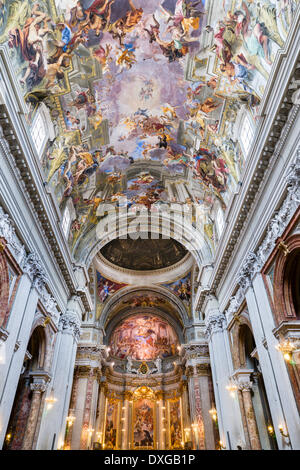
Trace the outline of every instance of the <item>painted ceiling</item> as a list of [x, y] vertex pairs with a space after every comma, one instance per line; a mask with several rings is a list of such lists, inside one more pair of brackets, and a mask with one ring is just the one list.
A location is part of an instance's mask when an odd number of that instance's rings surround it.
[[43, 102], [49, 109], [56, 135], [42, 158], [44, 172], [62, 210], [67, 205], [71, 208], [72, 220], [69, 241], [72, 249], [99, 220], [98, 209], [105, 201], [118, 205], [124, 196], [129, 209], [140, 203], [148, 208], [177, 199], [166, 191], [166, 178], [180, 178], [191, 183], [196, 192], [187, 197], [185, 202], [203, 206], [204, 227], [209, 235], [209, 213], [216, 200], [224, 210], [231, 194], [237, 184], [244, 165], [244, 158], [240, 147], [233, 135], [233, 129], [240, 107], [247, 108], [255, 124], [259, 118], [259, 107], [277, 51], [284, 45], [298, 0], [210, 0], [50, 0], [37, 3], [30, 0], [0, 0], [0, 43], [7, 43], [13, 69], [30, 110], [27, 121], [32, 122], [39, 102]]
[[159, 238], [156, 240], [151, 238], [151, 233], [148, 240], [139, 238], [137, 240], [129, 239], [116, 239], [104, 246], [101, 250], [101, 254], [110, 262], [120, 267], [141, 271], [148, 271], [165, 268], [173, 265], [181, 260], [186, 256], [187, 252], [183, 246], [174, 239], [165, 239]]

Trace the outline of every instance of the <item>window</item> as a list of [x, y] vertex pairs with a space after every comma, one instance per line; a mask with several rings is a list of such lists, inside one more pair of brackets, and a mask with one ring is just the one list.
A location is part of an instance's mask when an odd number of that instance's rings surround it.
[[244, 119], [241, 131], [240, 137], [241, 141], [244, 151], [245, 155], [248, 155], [250, 149], [254, 134], [252, 125], [250, 119], [248, 115], [246, 115]]
[[217, 212], [216, 221], [218, 234], [220, 238], [224, 228], [224, 214], [222, 209], [220, 207]]
[[46, 131], [44, 122], [42, 114], [39, 111], [35, 120], [32, 126], [31, 131], [33, 141], [38, 154], [41, 156], [40, 153], [42, 149], [43, 144], [46, 138]]
[[64, 233], [65, 236], [67, 237], [69, 229], [70, 223], [70, 212], [68, 207], [66, 207], [64, 213], [62, 223], [62, 229]]

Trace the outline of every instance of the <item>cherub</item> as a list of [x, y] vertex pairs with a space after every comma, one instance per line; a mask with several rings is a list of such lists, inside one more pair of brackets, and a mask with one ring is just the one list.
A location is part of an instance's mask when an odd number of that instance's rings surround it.
[[159, 34], [160, 29], [160, 25], [156, 18], [154, 14], [152, 16], [155, 24], [153, 25], [149, 25], [150, 29], [144, 28], [144, 32], [145, 31], [148, 33], [149, 37], [149, 42], [151, 43], [156, 41], [156, 35]]

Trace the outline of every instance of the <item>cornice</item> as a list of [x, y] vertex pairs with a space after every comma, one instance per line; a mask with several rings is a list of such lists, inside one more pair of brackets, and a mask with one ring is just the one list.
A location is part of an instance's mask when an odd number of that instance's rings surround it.
[[230, 319], [240, 308], [244, 300], [247, 289], [251, 286], [252, 280], [256, 273], [260, 272], [272, 253], [276, 247], [278, 241], [292, 218], [299, 207], [300, 201], [300, 146], [297, 151], [297, 156], [296, 161], [291, 167], [286, 180], [287, 188], [287, 195], [278, 211], [274, 215], [269, 224], [264, 238], [257, 250], [249, 252], [243, 262], [236, 278], [236, 283], [239, 287], [236, 293], [230, 300], [229, 306], [226, 312], [227, 319]]
[[[298, 115], [300, 106], [294, 105], [292, 100], [295, 89], [295, 81], [299, 80], [300, 72], [300, 67], [298, 51], [299, 35], [298, 22], [295, 21], [294, 29], [290, 36], [290, 40], [285, 50], [280, 52], [277, 58], [277, 63], [269, 80], [268, 95], [268, 100], [263, 103], [261, 110], [267, 112], [267, 103], [271, 103], [267, 114], [261, 117], [263, 118], [256, 135], [256, 139], [252, 148], [252, 155], [248, 156], [249, 163], [244, 175], [243, 182], [236, 197], [233, 199], [232, 218], [220, 245], [217, 257], [214, 263], [214, 269], [208, 286], [203, 286], [198, 299], [197, 311], [203, 309], [203, 304], [207, 295], [216, 293], [238, 248], [238, 243], [241, 237], [259, 194], [263, 187], [263, 183], [268, 172], [278, 159], [283, 150], [288, 137]], [[300, 9], [297, 10], [297, 17], [299, 17]], [[279, 103], [276, 110], [275, 103]], [[287, 83], [283, 88], [282, 83]], [[291, 70], [288, 77], [285, 76]], [[251, 161], [256, 163], [251, 165]]]
[[51, 254], [55, 261], [62, 275], [70, 294], [78, 293], [81, 297], [86, 310], [90, 310], [90, 304], [85, 292], [77, 289], [73, 266], [66, 258], [66, 252], [68, 252], [68, 248], [62, 250], [61, 247], [66, 243], [58, 235], [53, 223], [45, 207], [44, 202], [34, 176], [26, 159], [22, 146], [19, 141], [7, 108], [4, 104], [0, 104], [0, 128], [2, 129], [1, 144], [2, 150], [9, 160], [14, 160], [14, 166], [13, 171], [18, 173], [17, 177], [23, 186], [22, 191], [25, 191], [32, 206], [32, 212], [40, 224], [42, 236], [46, 239], [51, 250]]
[[[138, 271], [120, 267], [110, 262], [99, 252], [96, 257], [95, 262], [95, 267], [99, 269], [104, 276], [109, 279], [116, 282], [123, 282], [129, 285], [136, 285], [139, 283], [145, 283], [145, 277], [147, 277], [150, 284], [157, 284], [171, 283], [171, 282], [179, 279], [185, 275], [191, 270], [195, 260], [191, 254], [189, 253], [181, 260], [171, 266], [156, 270], [146, 271]], [[164, 280], [165, 273], [167, 275]]]

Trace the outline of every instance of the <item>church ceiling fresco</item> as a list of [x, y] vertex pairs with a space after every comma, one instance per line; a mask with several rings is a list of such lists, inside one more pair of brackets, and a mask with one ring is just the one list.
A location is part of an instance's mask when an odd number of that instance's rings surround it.
[[[258, 110], [277, 51], [284, 45], [298, 0], [217, 0], [50, 0], [37, 3], [30, 0], [0, 0], [0, 43], [7, 43], [12, 64], [27, 103], [31, 106], [29, 118], [32, 118], [37, 102], [43, 101], [49, 108], [57, 136], [45, 153], [42, 162], [48, 184], [52, 187], [62, 210], [68, 202], [73, 207], [70, 243], [72, 247], [98, 221], [97, 210], [103, 202], [119, 203], [122, 196], [127, 196], [129, 207], [141, 204], [148, 208], [170, 200], [164, 186], [163, 177], [182, 176], [200, 187], [204, 194], [191, 202], [211, 207], [216, 199], [225, 207], [243, 169], [244, 161], [240, 147], [231, 137], [238, 110], [245, 105], [256, 121], [258, 117]], [[151, 164], [160, 164], [160, 178], [152, 174]], [[147, 161], [148, 171], [139, 169], [139, 163]]]
[[187, 310], [189, 317], [191, 317], [191, 306], [192, 300], [191, 277], [191, 273], [189, 273], [180, 279], [171, 283], [166, 284], [162, 284], [167, 288], [170, 289], [173, 293], [181, 299], [185, 306]]
[[148, 271], [165, 268], [173, 265], [181, 260], [186, 256], [187, 252], [183, 246], [175, 240], [171, 239], [150, 239], [151, 237], [148, 239], [142, 239], [140, 238], [136, 240], [128, 239], [118, 239], [114, 240], [101, 249], [101, 254], [110, 262], [124, 268], [141, 271]]
[[99, 301], [103, 304], [106, 300], [121, 288], [126, 286], [126, 284], [120, 284], [105, 278], [98, 271], [97, 274], [97, 293]]
[[165, 321], [157, 316], [151, 315], [132, 315], [120, 323], [114, 330], [110, 339], [109, 345], [111, 349], [111, 355], [123, 359], [130, 356], [132, 359], [144, 361], [156, 359], [158, 357], [164, 358], [176, 355], [176, 349], [179, 343], [178, 338], [173, 328]]

